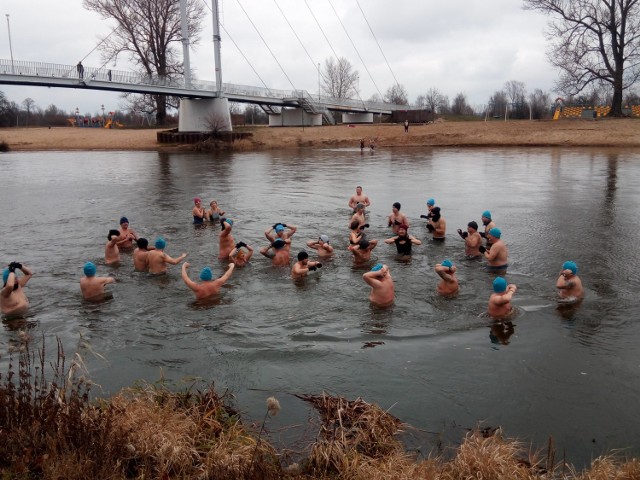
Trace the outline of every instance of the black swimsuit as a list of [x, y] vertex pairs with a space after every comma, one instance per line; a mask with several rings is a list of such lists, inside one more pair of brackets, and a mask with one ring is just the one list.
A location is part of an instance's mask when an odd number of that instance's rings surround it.
[[412, 243], [409, 237], [398, 237], [394, 240], [397, 250], [398, 254], [407, 256], [411, 255], [411, 251]]

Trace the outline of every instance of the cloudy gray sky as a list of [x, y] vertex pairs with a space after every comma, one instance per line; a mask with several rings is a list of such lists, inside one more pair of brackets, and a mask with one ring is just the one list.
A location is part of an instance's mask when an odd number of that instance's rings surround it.
[[[539, 88], [552, 93], [556, 73], [546, 61], [545, 17], [523, 9], [520, 0], [219, 0], [222, 29], [222, 73], [224, 82], [262, 86], [261, 78], [270, 88], [306, 90], [313, 94], [318, 92], [317, 64], [336, 54], [347, 58], [359, 73], [360, 96], [365, 99], [378, 92], [383, 93], [397, 81], [407, 89], [410, 103], [433, 86], [452, 98], [459, 92], [464, 93], [472, 106], [481, 107], [508, 79], [525, 82], [528, 91]], [[9, 14], [14, 59], [74, 65], [81, 59], [86, 66], [100, 66], [104, 63], [96, 46], [102, 38], [110, 33], [115, 24], [82, 7], [82, 0], [2, 0], [0, 31], [0, 58], [10, 59], [8, 28], [5, 15]], [[103, 103], [107, 111], [117, 109], [122, 102], [117, 95], [102, 92], [0, 85], [8, 99], [20, 103], [29, 96], [43, 109], [52, 103], [68, 112], [78, 107], [83, 112], [97, 113]], [[191, 55], [191, 64], [199, 79], [214, 80], [211, 1], [204, 0], [207, 14], [199, 41]], [[108, 63], [109, 69], [130, 70], [128, 63], [122, 58], [117, 64]], [[300, 39], [302, 46], [288, 25], [288, 20]], [[256, 75], [243, 56], [247, 58], [260, 77]]]

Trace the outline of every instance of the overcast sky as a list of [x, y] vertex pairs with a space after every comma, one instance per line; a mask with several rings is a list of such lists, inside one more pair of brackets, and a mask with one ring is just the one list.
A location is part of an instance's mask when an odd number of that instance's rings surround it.
[[[509, 80], [524, 81], [528, 92], [538, 87], [553, 94], [553, 84], [557, 74], [547, 61], [544, 32], [547, 19], [537, 13], [523, 10], [520, 0], [220, 0], [223, 82], [261, 86], [263, 80], [270, 88], [306, 90], [313, 94], [318, 92], [317, 64], [336, 54], [347, 58], [359, 73], [360, 96], [366, 100], [378, 91], [382, 94], [397, 81], [408, 91], [410, 103], [433, 86], [453, 99], [458, 92], [464, 93], [472, 106], [479, 107], [487, 103], [489, 97]], [[9, 39], [6, 14], [9, 18], [14, 60], [35, 61], [74, 65], [82, 58], [85, 66], [99, 67], [104, 63], [96, 46], [116, 25], [81, 7], [83, 0], [2, 0], [0, 36], [0, 58], [10, 59]], [[103, 92], [0, 85], [8, 99], [20, 103], [29, 96], [43, 109], [52, 104], [68, 112], [78, 107], [83, 112], [97, 113], [103, 103], [108, 111], [119, 108], [122, 102], [117, 95]], [[204, 0], [207, 15], [199, 41], [191, 52], [191, 65], [199, 79], [214, 80], [211, 1]], [[128, 63], [123, 59], [107, 67], [119, 70], [130, 70]], [[298, 41], [278, 7], [282, 10], [304, 46]], [[246, 11], [258, 30], [259, 35], [241, 7]], [[247, 58], [260, 77], [255, 74], [243, 55]], [[379, 47], [368, 26], [366, 20], [375, 34]], [[269, 44], [267, 49], [260, 36]]]

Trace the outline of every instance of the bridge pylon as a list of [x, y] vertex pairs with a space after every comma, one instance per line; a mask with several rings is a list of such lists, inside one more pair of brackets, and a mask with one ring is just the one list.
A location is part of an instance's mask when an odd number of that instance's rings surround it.
[[232, 131], [232, 125], [229, 107], [228, 99], [220, 96], [219, 98], [181, 99], [179, 109], [179, 125], [178, 130], [181, 132], [191, 132]]

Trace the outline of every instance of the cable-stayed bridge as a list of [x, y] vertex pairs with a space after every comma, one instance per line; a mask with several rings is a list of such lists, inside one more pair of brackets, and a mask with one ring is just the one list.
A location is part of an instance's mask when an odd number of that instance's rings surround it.
[[223, 83], [220, 92], [215, 82], [191, 79], [187, 87], [184, 77], [164, 78], [157, 76], [142, 75], [138, 73], [103, 68], [83, 67], [82, 79], [75, 65], [68, 65], [28, 61], [16, 61], [0, 59], [0, 84], [85, 89], [119, 92], [175, 96], [184, 99], [211, 99], [224, 97], [231, 101], [256, 104], [261, 106], [269, 115], [279, 115], [284, 107], [299, 108], [310, 114], [321, 114], [326, 123], [333, 123], [332, 111], [356, 114], [389, 114], [395, 110], [406, 110], [407, 106], [347, 99], [340, 99], [308, 93], [304, 90], [281, 90], [227, 83]]

